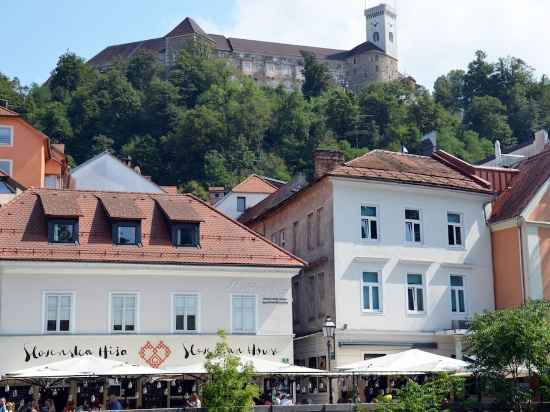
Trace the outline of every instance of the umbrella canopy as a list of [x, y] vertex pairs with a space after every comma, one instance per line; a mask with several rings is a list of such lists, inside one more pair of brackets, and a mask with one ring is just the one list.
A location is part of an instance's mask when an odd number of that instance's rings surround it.
[[38, 378], [57, 378], [80, 377], [119, 376], [148, 376], [168, 374], [166, 371], [142, 366], [132, 365], [123, 362], [110, 360], [92, 356], [82, 356], [21, 370], [12, 372], [5, 374], [5, 378], [23, 379]]
[[463, 361], [448, 357], [442, 356], [416, 349], [413, 349], [405, 351], [391, 354], [380, 357], [338, 367], [337, 369], [348, 372], [375, 375], [408, 375], [430, 373], [453, 373], [465, 371], [469, 364]]
[[[274, 374], [289, 375], [315, 375], [324, 374], [328, 373], [322, 370], [309, 368], [272, 361], [256, 357], [245, 356], [239, 356], [241, 365], [251, 365], [254, 370], [254, 374], [259, 375], [270, 375]], [[169, 371], [174, 374], [202, 375], [207, 373], [204, 363], [197, 363], [192, 365], [181, 367], [170, 368]]]

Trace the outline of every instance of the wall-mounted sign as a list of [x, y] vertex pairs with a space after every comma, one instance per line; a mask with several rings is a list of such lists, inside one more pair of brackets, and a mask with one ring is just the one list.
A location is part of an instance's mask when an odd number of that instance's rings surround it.
[[265, 304], [288, 304], [288, 299], [283, 297], [265, 297], [262, 299], [262, 303]]
[[[0, 336], [0, 375], [9, 372], [75, 357], [88, 355], [159, 368], [185, 366], [203, 361], [208, 353], [214, 350], [219, 338], [215, 335], [50, 335], [38, 336]], [[228, 335], [228, 343], [233, 353], [264, 358], [277, 361], [283, 358], [293, 359], [293, 345], [292, 336], [252, 336]]]

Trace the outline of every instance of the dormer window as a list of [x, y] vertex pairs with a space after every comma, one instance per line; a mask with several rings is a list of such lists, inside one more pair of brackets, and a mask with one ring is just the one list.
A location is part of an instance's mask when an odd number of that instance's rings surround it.
[[172, 241], [175, 247], [200, 247], [199, 223], [176, 223], [172, 225]]
[[141, 229], [140, 231], [141, 221], [128, 221], [126, 222], [119, 222], [113, 223], [113, 242], [118, 245], [137, 245], [141, 243]]
[[48, 239], [50, 243], [76, 243], [78, 240], [78, 221], [75, 219], [48, 219]]

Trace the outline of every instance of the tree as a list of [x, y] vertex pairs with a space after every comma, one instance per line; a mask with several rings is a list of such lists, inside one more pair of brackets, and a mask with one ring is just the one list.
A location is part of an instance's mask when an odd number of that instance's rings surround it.
[[464, 81], [465, 73], [461, 70], [452, 70], [446, 75], [441, 76], [437, 78], [434, 84], [434, 91], [433, 95], [436, 102], [442, 105], [445, 109], [453, 111], [460, 111], [464, 106]]
[[548, 349], [550, 345], [550, 302], [544, 301], [531, 301], [518, 308], [493, 311], [475, 316], [466, 341], [468, 354], [473, 360], [472, 370], [474, 374], [489, 382], [497, 388], [501, 408], [511, 408], [515, 411], [523, 411], [522, 402], [530, 399], [532, 395], [529, 390], [520, 385], [520, 375], [525, 374], [529, 377], [533, 376], [537, 370], [545, 376], [550, 368], [550, 360], [548, 356]]
[[469, 63], [467, 72], [464, 76], [464, 98], [467, 104], [471, 102], [474, 97], [478, 96], [494, 96], [494, 86], [492, 82], [491, 77], [494, 71], [494, 65], [486, 61], [487, 57], [486, 53], [480, 50], [475, 52], [475, 59]]
[[494, 142], [498, 139], [505, 146], [511, 145], [516, 142], [512, 135], [512, 131], [508, 123], [508, 119], [505, 106], [497, 98], [490, 96], [473, 97], [473, 99], [465, 115], [464, 122], [466, 127], [478, 133], [481, 137], [486, 138]]
[[324, 64], [319, 62], [317, 58], [313, 53], [302, 51], [301, 53], [304, 60], [303, 73], [304, 77], [304, 81], [302, 85], [302, 92], [305, 97], [313, 97], [320, 96], [322, 92], [328, 90], [332, 82], [328, 67]]
[[84, 59], [73, 53], [68, 52], [60, 56], [55, 69], [52, 72], [49, 81], [49, 87], [52, 93], [52, 97], [56, 100], [63, 101], [68, 98], [81, 86], [90, 80], [94, 73], [93, 69], [85, 63]]
[[135, 54], [129, 62], [126, 71], [126, 75], [132, 86], [138, 90], [144, 90], [159, 74], [161, 69], [157, 56], [152, 52], [143, 50]]
[[204, 402], [203, 406], [214, 412], [248, 412], [254, 405], [254, 398], [258, 397], [260, 393], [258, 387], [251, 383], [254, 371], [252, 365], [248, 364], [242, 364], [239, 357], [233, 354], [228, 344], [224, 333], [220, 330], [219, 334], [221, 341], [217, 343], [215, 349], [207, 354], [205, 366], [207, 373], [207, 379], [202, 388], [203, 398]]

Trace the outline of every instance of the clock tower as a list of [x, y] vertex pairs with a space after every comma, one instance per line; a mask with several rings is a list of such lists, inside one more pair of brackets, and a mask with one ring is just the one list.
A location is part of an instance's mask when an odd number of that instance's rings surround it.
[[397, 45], [397, 15], [395, 10], [387, 4], [379, 4], [381, 5], [366, 9], [364, 13], [366, 18], [366, 24], [367, 40], [382, 49], [388, 55], [398, 60]]

